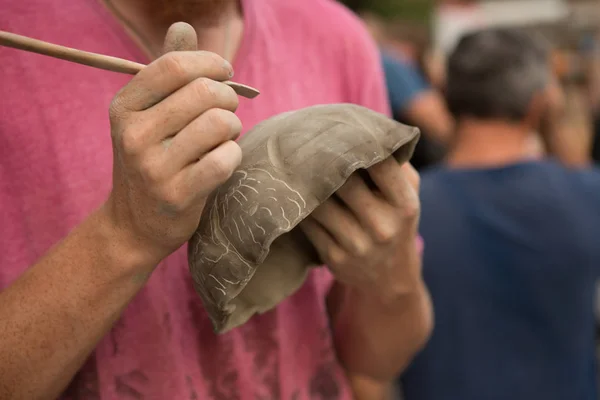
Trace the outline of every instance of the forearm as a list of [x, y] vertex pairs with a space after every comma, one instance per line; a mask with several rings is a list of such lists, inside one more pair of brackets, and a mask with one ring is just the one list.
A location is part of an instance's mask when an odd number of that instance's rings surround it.
[[542, 134], [543, 140], [547, 154], [555, 158], [564, 164], [571, 167], [577, 167], [586, 166], [591, 163], [591, 129], [582, 124], [574, 123], [569, 123], [566, 121], [555, 121], [552, 125], [545, 128]]
[[428, 292], [423, 284], [419, 283], [414, 290], [401, 296], [397, 300], [385, 304], [373, 296], [368, 296], [354, 289], [343, 287], [338, 284], [332, 291], [329, 299], [331, 309], [336, 310], [332, 321], [337, 355], [351, 378], [371, 380], [386, 385], [393, 380], [406, 368], [418, 351], [422, 349], [429, 337], [433, 326], [433, 310]]
[[402, 113], [408, 119], [409, 123], [418, 127], [432, 140], [446, 146], [450, 144], [454, 128], [454, 120], [448, 111], [442, 98], [436, 91], [427, 91], [416, 97]]
[[348, 377], [354, 400], [399, 400], [399, 393], [393, 382], [385, 382], [377, 381], [373, 379], [358, 375], [349, 375]]
[[0, 399], [45, 399], [56, 398], [64, 389], [103, 336], [117, 319], [124, 308], [143, 285], [153, 267], [133, 250], [131, 239], [117, 232], [104, 216], [103, 209], [93, 214], [10, 286], [0, 294]]
[[540, 131], [547, 153], [568, 166], [575, 167], [588, 166], [591, 162], [591, 157], [593, 138], [593, 132], [591, 111], [585, 100], [585, 96], [580, 88], [573, 86], [565, 88], [565, 108], [551, 113], [544, 118]]

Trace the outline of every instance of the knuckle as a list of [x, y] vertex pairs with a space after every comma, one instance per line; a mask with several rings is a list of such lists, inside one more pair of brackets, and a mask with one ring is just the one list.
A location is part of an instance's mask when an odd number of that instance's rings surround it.
[[416, 195], [412, 196], [405, 201], [402, 207], [402, 219], [407, 222], [412, 222], [416, 220], [420, 217], [420, 201]]
[[183, 52], [170, 52], [161, 57], [160, 64], [160, 68], [162, 73], [178, 78], [184, 78], [188, 76], [188, 72], [185, 61], [185, 56]]
[[209, 126], [211, 126], [211, 130], [218, 134], [221, 140], [228, 140], [231, 136], [232, 133], [238, 133], [241, 128], [241, 122], [237, 116], [232, 112], [227, 110], [214, 108], [209, 110], [205, 113]]
[[224, 92], [225, 103], [224, 101], [223, 107], [231, 111], [236, 111], [239, 106], [239, 97], [235, 91], [232, 87], [225, 84], [223, 84], [224, 88]]
[[362, 238], [357, 238], [353, 240], [351, 244], [352, 248], [352, 253], [355, 257], [362, 258], [366, 256], [367, 256], [371, 247], [369, 243], [366, 239]]
[[200, 98], [205, 102], [209, 104], [215, 104], [218, 98], [218, 93], [216, 87], [217, 82], [211, 79], [205, 77], [201, 77], [194, 80], [193, 84], [193, 88], [196, 96]]
[[205, 117], [212, 130], [220, 133], [224, 133], [228, 131], [230, 127], [230, 117], [228, 114], [229, 112], [222, 109], [215, 108], [205, 111]]
[[196, 98], [197, 97], [207, 104], [231, 111], [236, 111], [239, 105], [239, 98], [233, 88], [224, 83], [205, 77], [201, 77], [196, 79], [193, 83]]
[[159, 167], [157, 162], [151, 159], [146, 158], [140, 162], [139, 167], [139, 171], [145, 180], [151, 183], [156, 183], [161, 181], [162, 175]]
[[414, 174], [411, 179], [411, 182], [414, 188], [417, 192], [419, 192], [421, 181], [420, 174], [415, 170], [414, 169]]
[[224, 182], [231, 177], [235, 168], [235, 164], [231, 162], [231, 160], [227, 158], [220, 158], [212, 157], [208, 162], [206, 166], [208, 174], [213, 177], [216, 181], [220, 183]]
[[144, 135], [140, 131], [136, 130], [127, 130], [122, 133], [120, 138], [121, 146], [123, 152], [128, 155], [136, 155], [140, 153], [144, 145]]
[[222, 69], [225, 64], [225, 59], [217, 53], [209, 51], [199, 51], [198, 53], [207, 64], [209, 64], [209, 67], [216, 69], [214, 70]]
[[403, 165], [403, 171], [406, 178], [410, 184], [414, 189], [418, 191], [420, 187], [420, 175], [418, 171], [409, 163], [407, 163]]
[[377, 224], [374, 233], [374, 237], [377, 243], [382, 244], [387, 244], [391, 242], [395, 239], [398, 234], [399, 229], [396, 225], [388, 221], [389, 222], [381, 223]]
[[331, 247], [327, 249], [327, 258], [329, 263], [337, 266], [338, 265], [342, 265], [346, 263], [347, 262], [347, 258], [346, 254], [342, 251], [336, 248]]
[[197, 53], [201, 59], [201, 62], [205, 71], [205, 76], [216, 77], [220, 78], [217, 80], [226, 79], [233, 72], [231, 64], [225, 60], [226, 59], [216, 53], [208, 51], [201, 51]]
[[186, 206], [186, 198], [185, 194], [181, 188], [177, 186], [172, 185], [168, 185], [163, 188], [162, 194], [162, 198], [164, 203], [169, 205], [170, 208], [177, 211], [182, 211]]
[[233, 174], [233, 172], [241, 163], [243, 155], [242, 154], [242, 150], [238, 143], [232, 141], [231, 144], [231, 149], [229, 150], [229, 154], [231, 158], [231, 174]]
[[162, 192], [160, 196], [161, 200], [161, 206], [162, 210], [170, 214], [178, 214], [183, 212], [186, 207], [180, 196], [177, 192], [170, 190], [172, 191], [166, 191]]

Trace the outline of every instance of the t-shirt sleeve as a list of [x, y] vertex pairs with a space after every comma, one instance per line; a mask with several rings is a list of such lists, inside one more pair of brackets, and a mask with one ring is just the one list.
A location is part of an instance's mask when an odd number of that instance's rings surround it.
[[385, 53], [381, 55], [383, 65], [389, 100], [394, 113], [403, 113], [411, 101], [415, 99], [420, 94], [428, 90], [429, 86], [416, 68], [408, 63], [397, 60]]

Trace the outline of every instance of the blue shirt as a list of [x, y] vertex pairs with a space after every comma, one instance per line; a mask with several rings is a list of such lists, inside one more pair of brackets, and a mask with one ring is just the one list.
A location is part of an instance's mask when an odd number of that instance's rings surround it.
[[393, 57], [385, 52], [381, 52], [381, 56], [390, 103], [395, 117], [402, 118], [401, 114], [415, 97], [421, 93], [429, 89], [429, 86], [419, 72], [414, 66], [400, 58]]
[[434, 303], [436, 324], [430, 341], [401, 379], [407, 400], [592, 400], [597, 398], [596, 385], [594, 294], [600, 263], [600, 172], [596, 170], [573, 171], [551, 161], [534, 161], [500, 168], [475, 170], [436, 167], [422, 174], [422, 214], [420, 228], [425, 244], [423, 272]]

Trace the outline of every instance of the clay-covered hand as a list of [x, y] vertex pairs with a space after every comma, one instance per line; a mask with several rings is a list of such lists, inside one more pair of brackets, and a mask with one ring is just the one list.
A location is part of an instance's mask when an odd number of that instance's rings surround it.
[[321, 258], [331, 270], [339, 282], [379, 296], [383, 301], [393, 301], [399, 296], [414, 291], [421, 282], [421, 256], [417, 245], [420, 204], [418, 196], [419, 178], [418, 174], [410, 164], [399, 165], [394, 159], [390, 158], [370, 168], [367, 172], [377, 188], [372, 189], [358, 174], [354, 174], [333, 196], [312, 213], [310, 217], [302, 222], [301, 227], [316, 248]]
[[241, 130], [241, 122], [234, 113], [238, 105], [238, 97], [232, 88], [221, 82], [232, 77], [232, 66], [217, 54], [198, 51], [175, 51], [163, 55], [138, 73], [115, 97], [110, 107], [110, 117], [114, 156], [113, 190], [105, 207], [119, 230], [126, 231], [154, 262], [158, 262], [186, 242], [197, 228], [207, 196], [218, 186], [227, 180], [241, 161], [241, 150], [235, 141]]

